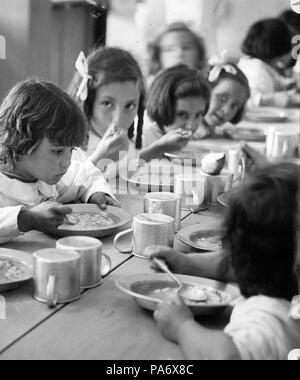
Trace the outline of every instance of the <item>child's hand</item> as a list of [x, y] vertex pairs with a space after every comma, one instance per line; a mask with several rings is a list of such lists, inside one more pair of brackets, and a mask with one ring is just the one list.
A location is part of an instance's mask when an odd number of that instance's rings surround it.
[[167, 339], [176, 343], [178, 342], [177, 334], [181, 325], [186, 322], [194, 319], [192, 313], [178, 296], [177, 296], [167, 302], [161, 302], [158, 306], [154, 314], [154, 318], [158, 324], [158, 326], [161, 332]]
[[[177, 273], [185, 273], [186, 263], [187, 259], [186, 255], [184, 255], [168, 247], [156, 246], [148, 246], [144, 251], [143, 255], [150, 258], [154, 257], [157, 258], [164, 260], [172, 272]], [[159, 269], [154, 263], [152, 267], [155, 271], [160, 271], [160, 267]]]
[[88, 203], [98, 205], [100, 209], [105, 210], [107, 206], [117, 207], [120, 208], [120, 204], [108, 195], [102, 192], [97, 192], [92, 195], [89, 200]]
[[114, 124], [109, 127], [104, 136], [98, 145], [94, 153], [90, 157], [91, 160], [96, 166], [100, 160], [111, 160], [115, 162], [119, 161], [119, 157], [120, 152], [128, 152], [129, 145], [128, 130], [120, 129]]
[[245, 143], [241, 145], [242, 152], [245, 154], [246, 158], [246, 171], [248, 172], [252, 170], [253, 169], [260, 168], [266, 165], [267, 165], [268, 162], [265, 156], [256, 150], [252, 148], [247, 144], [246, 145]]
[[159, 143], [160, 147], [164, 149], [164, 152], [169, 153], [176, 151], [182, 150], [188, 143], [192, 135], [192, 133], [187, 131], [183, 129], [179, 129], [177, 130], [171, 131], [164, 136], [159, 140]]
[[72, 208], [60, 204], [55, 202], [45, 202], [40, 204], [29, 209], [22, 209], [19, 215], [18, 220], [19, 230], [22, 232], [27, 232], [33, 230], [44, 232], [51, 232], [55, 230], [64, 223], [65, 216], [72, 213]]

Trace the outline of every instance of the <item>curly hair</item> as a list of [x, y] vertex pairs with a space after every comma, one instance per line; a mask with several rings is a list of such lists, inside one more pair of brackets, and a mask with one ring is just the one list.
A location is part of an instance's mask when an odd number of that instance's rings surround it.
[[155, 75], [162, 69], [160, 57], [161, 53], [161, 42], [164, 37], [170, 33], [183, 32], [189, 35], [192, 41], [195, 45], [198, 52], [198, 64], [197, 69], [201, 70], [205, 68], [207, 64], [207, 58], [206, 47], [203, 38], [192, 31], [185, 23], [181, 22], [175, 22], [177, 23], [170, 24], [153, 42], [149, 43], [148, 48], [150, 58], [149, 71], [149, 75]]
[[262, 295], [290, 300], [299, 292], [296, 273], [297, 255], [297, 236], [299, 204], [299, 188], [300, 168], [292, 164], [279, 164], [265, 167], [254, 173], [252, 177], [232, 194], [228, 211], [225, 222], [224, 246], [228, 253], [228, 258], [243, 296], [247, 298], [258, 295]]
[[20, 82], [13, 87], [4, 100], [0, 108], [0, 162], [5, 165], [10, 163], [14, 167], [23, 156], [31, 154], [44, 138], [47, 137], [51, 143], [59, 146], [72, 147], [83, 147], [87, 144], [88, 138], [88, 128], [87, 121], [83, 113], [74, 101], [64, 92], [53, 84], [48, 82], [37, 79], [30, 79], [25, 81]]
[[208, 82], [204, 79], [199, 71], [194, 69], [191, 69], [184, 65], [180, 65], [163, 70], [157, 75], [153, 82], [148, 95], [147, 110], [149, 116], [151, 120], [157, 123], [163, 131], [165, 126], [169, 126], [174, 123], [176, 115], [176, 100], [189, 97], [202, 97], [206, 103], [206, 108], [205, 113], [207, 112], [209, 105], [211, 92]]
[[[104, 85], [112, 83], [134, 81], [138, 86], [140, 90], [140, 99], [138, 109], [138, 118], [136, 142], [136, 148], [141, 150], [142, 144], [142, 140], [144, 117], [146, 91], [142, 72], [137, 62], [131, 54], [125, 50], [119, 48], [107, 47], [101, 47], [92, 52], [87, 59], [88, 63], [88, 74], [93, 78], [88, 81], [88, 95], [86, 100], [83, 104], [76, 96], [80, 85], [82, 81], [82, 78], [78, 72], [75, 73], [69, 88], [68, 92], [82, 108], [88, 120], [90, 121], [93, 111], [94, 103], [96, 99], [97, 89]], [[134, 129], [134, 123], [130, 127], [127, 135], [131, 141], [134, 137], [135, 127]]]
[[227, 79], [233, 80], [237, 82], [242, 85], [245, 89], [247, 94], [247, 100], [243, 106], [239, 109], [234, 117], [230, 122], [233, 124], [237, 124], [240, 123], [244, 115], [246, 105], [251, 95], [251, 90], [249, 84], [249, 82], [246, 76], [239, 68], [236, 64], [229, 64], [236, 70], [237, 74], [232, 74], [223, 70], [221, 72], [217, 80], [213, 82], [210, 82], [213, 90], [222, 80]]

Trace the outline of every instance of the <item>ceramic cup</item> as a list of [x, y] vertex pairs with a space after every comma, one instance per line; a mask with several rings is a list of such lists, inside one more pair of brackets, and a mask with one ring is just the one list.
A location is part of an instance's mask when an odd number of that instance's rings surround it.
[[36, 252], [33, 256], [34, 260], [34, 298], [43, 303], [47, 303], [49, 307], [54, 307], [58, 304], [63, 304], [75, 301], [80, 298], [81, 293], [80, 286], [80, 255], [74, 251], [65, 252], [67, 251], [56, 249], [45, 249]]
[[[99, 286], [102, 282], [102, 277], [108, 274], [111, 269], [111, 260], [106, 254], [102, 253], [102, 249], [103, 245], [100, 241], [94, 238], [88, 237], [72, 236], [74, 237], [69, 237], [63, 238], [57, 241], [56, 246], [59, 249], [64, 250], [73, 251], [77, 252], [80, 256], [81, 260], [80, 271], [80, 288], [85, 289], [93, 288]], [[102, 267], [102, 259], [106, 260], [105, 261], [105, 265], [106, 266]]]
[[144, 212], [147, 213], [162, 214], [167, 215], [175, 219], [175, 229], [176, 233], [180, 228], [181, 218], [181, 196], [171, 193], [164, 192], [162, 193], [150, 193], [144, 196]]
[[175, 178], [175, 192], [177, 195], [182, 197], [182, 208], [189, 211], [192, 209], [199, 209], [207, 207], [207, 201], [206, 197], [207, 191], [207, 182], [206, 178], [199, 175], [192, 175], [184, 176], [176, 175]]
[[[132, 228], [126, 231], [120, 233], [115, 237], [114, 244], [117, 250], [122, 253], [132, 253], [137, 256], [143, 257], [143, 252], [148, 246], [157, 245], [168, 246], [172, 249], [174, 244], [175, 223], [175, 219], [169, 216], [160, 214], [154, 214], [144, 213], [134, 217]], [[132, 233], [132, 244], [126, 248], [121, 248], [119, 245], [119, 240], [123, 237]]]

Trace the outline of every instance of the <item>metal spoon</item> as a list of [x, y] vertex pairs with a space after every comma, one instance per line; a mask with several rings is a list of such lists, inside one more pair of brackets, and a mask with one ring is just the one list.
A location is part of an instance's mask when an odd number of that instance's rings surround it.
[[[183, 290], [183, 289], [185, 285], [171, 272], [167, 266], [164, 261], [156, 258], [151, 258], [151, 259], [161, 270], [169, 275], [179, 286], [176, 290], [177, 294], [181, 296], [180, 297], [190, 301], [203, 302], [207, 300], [207, 295], [199, 289], [199, 291], [193, 293], [193, 288], [192, 286], [191, 288], [191, 292], [189, 292], [189, 287], [185, 290]], [[195, 287], [194, 287], [195, 290], [197, 288]], [[178, 293], [181, 292], [180, 294]]]

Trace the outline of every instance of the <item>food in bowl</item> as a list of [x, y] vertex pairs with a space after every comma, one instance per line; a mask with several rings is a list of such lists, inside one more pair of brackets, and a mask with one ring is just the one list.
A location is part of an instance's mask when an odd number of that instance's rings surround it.
[[67, 229], [74, 230], [82, 231], [89, 230], [87, 231], [94, 230], [98, 230], [106, 227], [110, 227], [117, 223], [110, 217], [108, 213], [104, 212], [95, 213], [79, 212], [78, 213], [74, 213], [67, 215], [64, 224], [58, 228], [60, 229], [69, 230]]
[[202, 249], [206, 249], [221, 250], [222, 248], [222, 244], [221, 237], [219, 236], [214, 236], [210, 237], [202, 237], [195, 240], [195, 244], [199, 246]]
[[[188, 305], [205, 305], [209, 306], [213, 305], [215, 306], [227, 304], [230, 300], [230, 296], [227, 294], [217, 290], [211, 287], [204, 286], [202, 287], [190, 284], [184, 284], [183, 288], [179, 291], [179, 295], [183, 297], [185, 301]], [[158, 299], [162, 301], [168, 301], [174, 299], [177, 293], [177, 288], [171, 287], [163, 287], [151, 290], [147, 293], [145, 295], [151, 298]]]
[[1, 279], [5, 281], [13, 281], [17, 280], [22, 276], [24, 275], [23, 271], [15, 265], [12, 261], [1, 258], [0, 259], [0, 279]]

